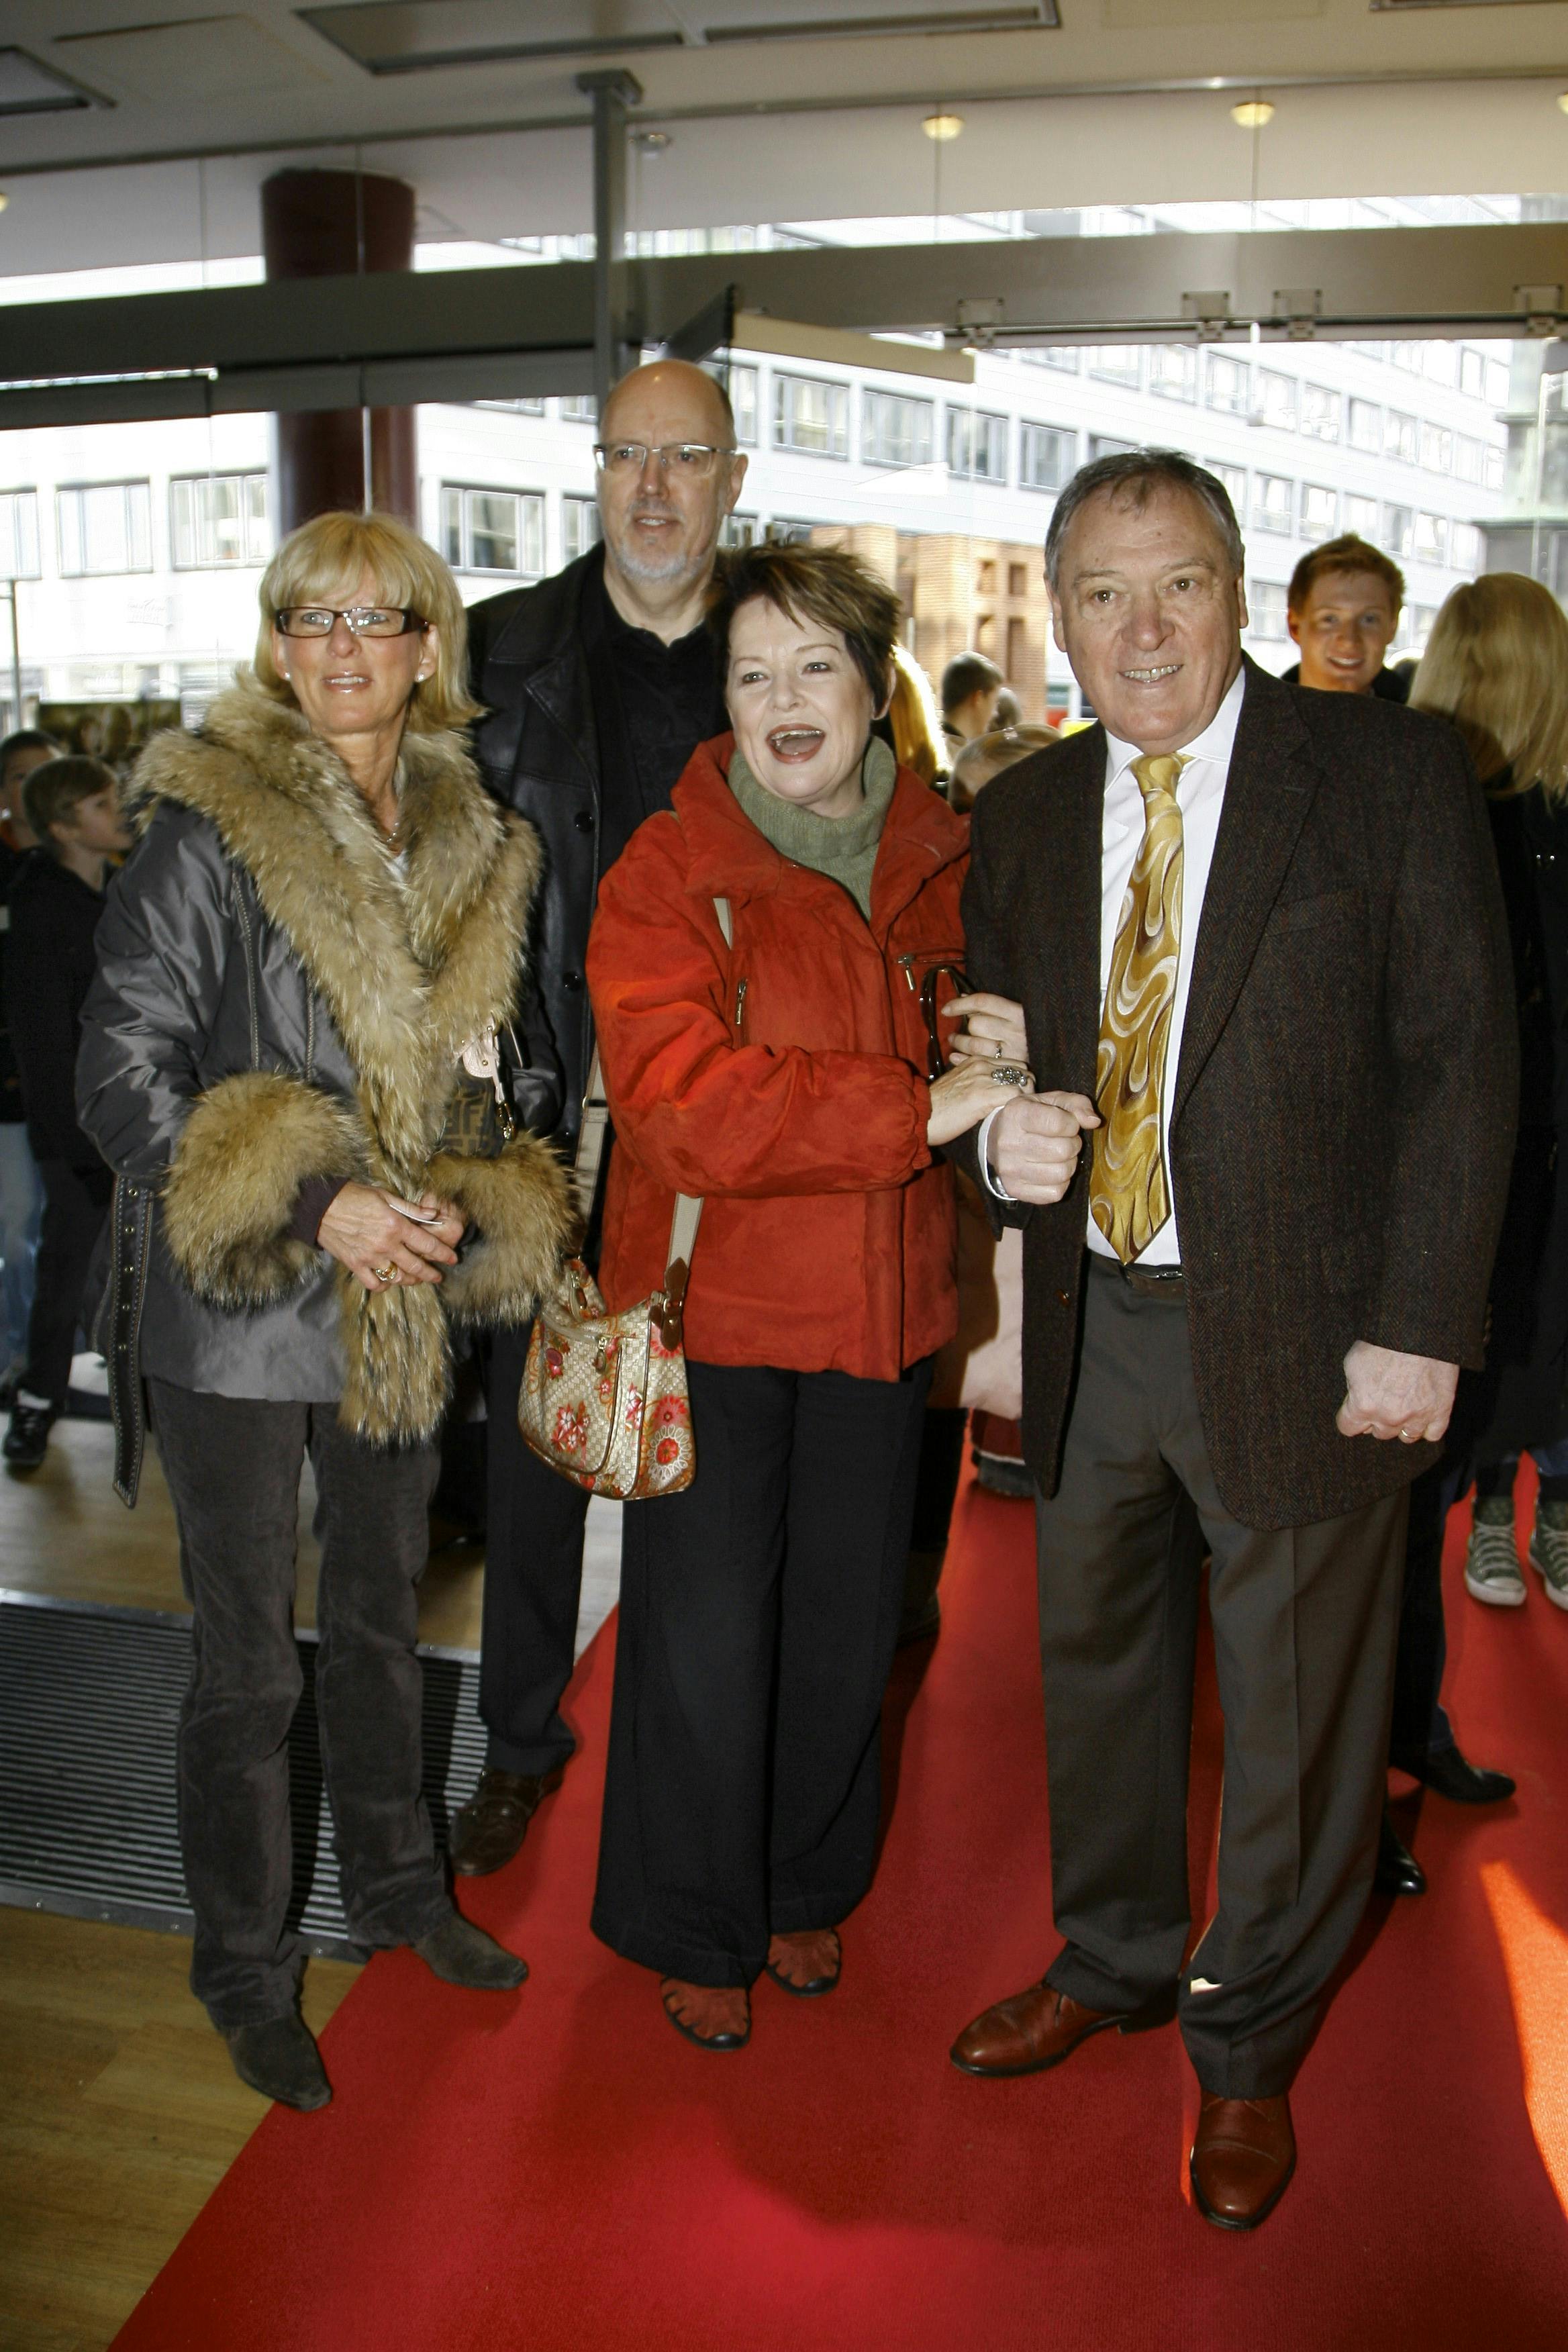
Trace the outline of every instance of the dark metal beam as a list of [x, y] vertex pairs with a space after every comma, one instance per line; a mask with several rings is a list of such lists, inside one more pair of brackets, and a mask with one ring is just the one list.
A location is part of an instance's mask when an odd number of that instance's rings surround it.
[[[955, 341], [1126, 341], [1243, 333], [1256, 318], [1265, 337], [1551, 333], [1568, 320], [1568, 223], [1512, 226], [1047, 240], [694, 256], [625, 263], [629, 309], [646, 342], [667, 341], [736, 284], [744, 308], [805, 323], [874, 331], [942, 331]], [[595, 287], [593, 265], [563, 264], [455, 272], [381, 275], [0, 308], [0, 424], [35, 424], [236, 409], [344, 404], [345, 369], [356, 386], [347, 403], [495, 397], [587, 390], [595, 383]], [[148, 376], [166, 373], [163, 386], [82, 383], [81, 379]], [[189, 379], [212, 371], [217, 382], [199, 395]]]

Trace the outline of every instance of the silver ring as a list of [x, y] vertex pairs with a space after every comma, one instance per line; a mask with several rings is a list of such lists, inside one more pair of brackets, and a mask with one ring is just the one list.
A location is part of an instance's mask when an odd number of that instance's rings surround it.
[[1402, 1425], [1397, 1433], [1399, 1439], [1403, 1442], [1409, 1444], [1416, 1441], [1406, 1428]]
[[988, 1075], [995, 1084], [1026, 1089], [1030, 1086], [1032, 1074], [1026, 1066], [1003, 1064], [994, 1067]]

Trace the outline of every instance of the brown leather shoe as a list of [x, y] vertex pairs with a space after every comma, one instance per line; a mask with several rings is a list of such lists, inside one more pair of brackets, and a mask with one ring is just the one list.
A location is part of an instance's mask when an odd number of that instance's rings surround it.
[[1230, 2099], [1204, 2092], [1199, 2124], [1188, 2167], [1197, 2207], [1207, 2221], [1234, 2231], [1253, 2230], [1266, 2219], [1284, 2192], [1295, 2169], [1296, 2149], [1288, 2095], [1254, 2099]]
[[544, 1797], [560, 1787], [564, 1767], [558, 1767], [545, 1775], [517, 1775], [494, 1768], [485, 1769], [474, 1795], [452, 1818], [449, 1848], [452, 1867], [458, 1875], [481, 1875], [495, 1872], [510, 1861], [520, 1850], [533, 1815]]
[[1125, 2033], [1164, 2022], [1173, 2014], [1173, 1996], [1140, 2011], [1105, 2013], [1090, 2010], [1044, 1981], [987, 2010], [965, 2029], [949, 2053], [952, 2063], [963, 2071], [984, 2077], [1009, 2077], [1046, 2070], [1061, 2063], [1087, 2037], [1114, 2025]]

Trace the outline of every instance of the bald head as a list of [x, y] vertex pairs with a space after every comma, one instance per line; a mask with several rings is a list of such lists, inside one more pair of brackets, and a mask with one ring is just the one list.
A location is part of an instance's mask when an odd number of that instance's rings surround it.
[[612, 390], [601, 421], [599, 445], [608, 454], [596, 479], [608, 593], [626, 618], [670, 640], [699, 624], [724, 519], [736, 502], [747, 463], [736, 450], [733, 419], [726, 395], [706, 371], [682, 360], [659, 360], [632, 371]]
[[629, 371], [612, 390], [600, 423], [606, 439], [612, 427], [617, 435], [644, 441], [647, 436], [640, 421], [650, 409], [662, 416], [674, 408], [687, 419], [687, 426], [675, 437], [706, 442], [713, 446], [733, 446], [735, 436], [732, 411], [723, 388], [705, 369], [681, 359], [660, 359]]

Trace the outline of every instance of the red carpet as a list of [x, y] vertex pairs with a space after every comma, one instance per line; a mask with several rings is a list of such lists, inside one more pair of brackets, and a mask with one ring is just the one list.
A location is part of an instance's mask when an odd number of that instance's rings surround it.
[[[1484, 1612], [1450, 1585], [1451, 1698], [1465, 1747], [1519, 1776], [1517, 1802], [1479, 1814], [1427, 1800], [1414, 1837], [1434, 1883], [1426, 1900], [1375, 1907], [1296, 2091], [1300, 2169], [1279, 2211], [1254, 2239], [1218, 2234], [1189, 2209], [1183, 2167], [1196, 2097], [1175, 2032], [1095, 2040], [1057, 2074], [995, 2085], [965, 2079], [945, 2063], [948, 2041], [979, 2006], [1037, 1975], [1054, 1949], [1044, 1868], [1045, 1773], [1032, 1621], [1031, 1514], [970, 1489], [961, 1501], [944, 1601], [948, 1622], [927, 1672], [901, 1660], [889, 1716], [898, 1796], [877, 1887], [848, 1928], [842, 1990], [809, 2006], [761, 1984], [750, 2050], [726, 2058], [693, 2052], [661, 2020], [653, 1979], [603, 1950], [587, 1933], [613, 1633], [584, 1658], [570, 1707], [584, 1752], [510, 1871], [464, 1894], [476, 1916], [527, 1951], [534, 1977], [515, 1999], [442, 1989], [405, 1953], [378, 1958], [326, 2032], [336, 2104], [313, 2118], [271, 2112], [116, 2341], [127, 2352], [1561, 2352], [1568, 2338], [1568, 1621], [1532, 1589], [1524, 1612]], [[1194, 1847], [1205, 1851], [1217, 1796], [1217, 1717], [1208, 1696], [1194, 1761]]]

